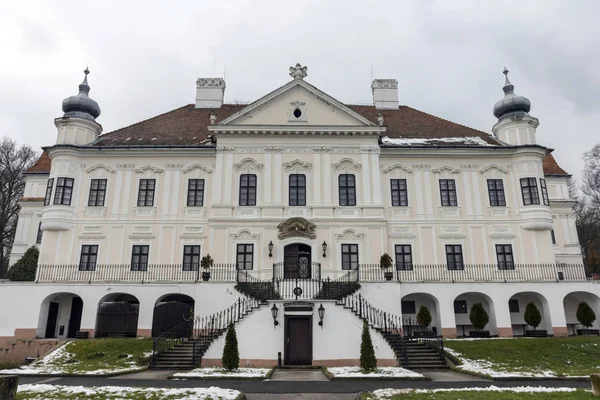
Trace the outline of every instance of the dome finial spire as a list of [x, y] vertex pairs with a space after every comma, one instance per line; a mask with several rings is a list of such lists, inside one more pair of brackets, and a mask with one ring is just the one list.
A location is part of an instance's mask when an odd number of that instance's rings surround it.
[[530, 110], [531, 104], [527, 97], [515, 95], [514, 90], [514, 86], [510, 81], [508, 77], [509, 70], [504, 66], [503, 74], [505, 75], [505, 82], [503, 88], [504, 98], [496, 103], [494, 107], [494, 115], [499, 119], [505, 116], [518, 114], [523, 115], [527, 114]]
[[508, 70], [505, 65], [503, 72], [503, 73], [505, 76], [505, 82], [503, 88], [505, 94], [512, 93], [514, 90], [514, 86], [510, 81], [508, 77], [509, 70]]
[[90, 72], [88, 67], [86, 66], [85, 70], [83, 71], [85, 75], [83, 80], [79, 86], [79, 91], [78, 95], [69, 97], [63, 101], [62, 108], [65, 113], [64, 117], [70, 117], [74, 116], [94, 120], [100, 115], [100, 109], [96, 101], [90, 98], [89, 95], [90, 87], [87, 80], [88, 75]]

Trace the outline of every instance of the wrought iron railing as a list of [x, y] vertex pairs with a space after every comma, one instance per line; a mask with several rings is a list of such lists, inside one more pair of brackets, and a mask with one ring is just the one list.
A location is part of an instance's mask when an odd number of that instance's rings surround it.
[[297, 262], [293, 262], [293, 268], [287, 269], [284, 262], [277, 262], [273, 264], [273, 280], [278, 280], [310, 279], [317, 280], [321, 279], [321, 263], [315, 262], [308, 263], [304, 267]]
[[450, 283], [463, 282], [539, 282], [584, 281], [593, 279], [592, 275], [584, 265], [580, 264], [516, 264], [510, 269], [505, 269], [496, 264], [463, 264], [460, 269], [449, 269], [447, 264], [413, 265], [409, 268], [399, 269], [393, 267], [386, 270], [381, 269], [379, 264], [360, 264], [358, 269], [360, 281], [369, 282], [395, 281], [400, 282], [446, 282]]
[[444, 345], [443, 340], [440, 335], [431, 328], [420, 323], [416, 320], [411, 318], [403, 318], [402, 327], [403, 337], [412, 340], [416, 340], [436, 349], [442, 361], [445, 361]]
[[[204, 352], [212, 342], [215, 339], [227, 329], [230, 324], [235, 324], [254, 309], [260, 307], [260, 302], [250, 297], [241, 297], [228, 308], [208, 316], [187, 320], [165, 332], [153, 340], [153, 353], [151, 359], [151, 365], [155, 365], [161, 353], [173, 349], [179, 344], [190, 341], [192, 345], [192, 361], [194, 365], [198, 364]], [[187, 332], [187, 335], [181, 335], [180, 332]]]
[[132, 270], [131, 264], [104, 265], [100, 264], [83, 268], [79, 265], [37, 265], [36, 282], [70, 282], [77, 283], [110, 282], [153, 283], [169, 282], [188, 283], [195, 283], [203, 281], [203, 272], [210, 272], [210, 277], [207, 281], [230, 282], [236, 281], [236, 264], [215, 264], [207, 270], [200, 268], [186, 268], [181, 264], [149, 264], [145, 270]]

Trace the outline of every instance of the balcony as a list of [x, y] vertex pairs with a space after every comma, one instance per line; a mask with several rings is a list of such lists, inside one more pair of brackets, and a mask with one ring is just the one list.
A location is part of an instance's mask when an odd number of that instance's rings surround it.
[[[391, 268], [387, 271], [392, 273], [392, 281], [403, 283], [434, 283], [438, 282], [449, 283], [466, 283], [489, 282], [503, 283], [510, 282], [576, 282], [594, 280], [595, 276], [584, 265], [578, 264], [515, 264], [509, 269], [501, 269], [498, 264], [464, 264], [455, 269], [450, 269], [445, 263], [436, 265], [412, 265], [410, 269], [401, 269]], [[386, 281], [383, 270], [376, 264], [360, 264], [358, 270], [359, 282], [382, 282]]]

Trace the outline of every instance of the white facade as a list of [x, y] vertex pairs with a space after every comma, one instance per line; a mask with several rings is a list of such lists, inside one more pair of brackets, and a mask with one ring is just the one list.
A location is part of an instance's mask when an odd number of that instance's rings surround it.
[[[472, 328], [467, 314], [455, 313], [456, 301], [464, 301], [468, 310], [474, 302], [482, 302], [491, 317], [487, 328], [492, 335], [509, 336], [523, 331], [522, 313], [531, 300], [544, 312], [543, 328], [555, 335], [566, 335], [579, 301], [586, 301], [599, 313], [600, 286], [585, 276], [581, 257], [566, 175], [544, 172], [543, 161], [550, 151], [535, 142], [536, 121], [523, 125], [522, 119], [502, 119], [494, 128], [500, 140], [465, 127], [464, 136], [398, 135], [404, 127], [398, 97], [396, 80], [376, 80], [373, 84], [374, 107], [368, 115], [327, 95], [305, 81], [306, 69], [291, 68], [293, 80], [253, 103], [225, 114], [223, 79], [198, 79], [195, 109], [184, 110], [192, 117], [204, 115], [204, 125], [185, 129], [205, 129], [211, 134], [204, 139], [194, 137], [194, 145], [153, 137], [152, 125], [142, 126], [140, 132], [123, 130], [96, 138], [100, 127], [94, 120], [69, 117], [57, 118], [58, 144], [47, 149], [52, 162], [48, 176], [29, 175], [25, 197], [44, 198], [48, 178], [54, 179], [50, 204], [30, 211], [23, 201], [12, 262], [35, 240], [39, 220], [43, 234], [36, 284], [3, 283], [3, 294], [15, 299], [25, 295], [31, 312], [10, 314], [0, 336], [46, 335], [49, 302], [59, 302], [56, 332], [67, 324], [71, 298], [54, 295], [69, 292], [84, 300], [80, 329], [94, 333], [99, 305], [108, 293], [132, 294], [139, 302], [138, 334], [150, 336], [156, 300], [168, 294], [186, 294], [195, 300], [195, 316], [206, 316], [228, 307], [239, 295], [229, 277], [213, 276], [212, 282], [198, 283], [193, 271], [182, 272], [185, 246], [200, 246], [199, 258], [209, 253], [217, 263], [232, 265], [240, 262], [239, 245], [252, 245], [242, 258], [249, 274], [259, 280], [273, 280], [274, 264], [286, 260], [286, 245], [303, 245], [310, 262], [320, 263], [320, 278], [338, 278], [359, 267], [360, 294], [378, 310], [402, 317], [401, 302], [414, 302], [416, 310], [403, 316], [414, 319], [421, 304], [431, 309], [435, 331], [450, 338]], [[345, 365], [356, 361], [360, 338], [361, 320], [333, 301], [322, 301], [327, 308], [324, 327], [319, 329], [314, 312], [312, 359], [315, 364]], [[237, 324], [241, 355], [248, 365], [270, 364], [282, 350], [284, 328], [274, 328], [270, 312], [265, 306]], [[395, 271], [393, 282], [384, 282], [377, 265], [383, 252], [398, 261], [397, 245], [410, 246], [411, 269]], [[311, 232], [283, 237], [279, 224], [298, 216], [315, 225]], [[131, 272], [135, 246], [148, 246], [147, 270]], [[203, 180], [202, 205], [188, 205], [190, 180]], [[393, 364], [394, 354], [380, 335], [372, 331], [379, 358]], [[106, 180], [103, 204], [91, 205], [91, 180]], [[58, 182], [72, 179], [71, 202], [57, 205]], [[90, 271], [80, 269], [85, 246], [97, 246], [97, 259]], [[393, 204], [392, 179], [405, 182], [407, 203]], [[247, 175], [255, 176], [256, 201], [247, 201], [242, 183]], [[141, 194], [142, 180], [154, 180], [153, 201], [140, 203]], [[488, 181], [501, 182], [504, 202], [492, 204]], [[460, 250], [459, 272], [449, 270], [448, 245]], [[496, 245], [509, 247], [513, 262], [502, 269]], [[291, 176], [304, 175], [304, 199], [291, 189]], [[523, 180], [534, 184], [538, 200], [526, 205]], [[223, 344], [222, 337], [211, 345], [204, 359], [219, 359]], [[340, 187], [352, 175], [355, 199]], [[450, 180], [455, 187], [451, 202], [442, 189]], [[518, 300], [520, 311], [509, 313], [510, 300]], [[347, 332], [347, 343], [338, 341]]]

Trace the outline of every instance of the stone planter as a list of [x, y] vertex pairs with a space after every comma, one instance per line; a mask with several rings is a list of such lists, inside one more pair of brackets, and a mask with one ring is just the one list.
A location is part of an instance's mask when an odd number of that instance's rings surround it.
[[596, 336], [600, 335], [600, 330], [598, 329], [577, 329], [577, 335], [588, 336]]
[[4, 376], [0, 376], [0, 399], [5, 400], [15, 400], [17, 392], [19, 378], [15, 375], [8, 375]]
[[526, 330], [525, 332], [525, 336], [530, 337], [547, 337], [548, 335], [547, 330]]
[[393, 277], [393, 272], [386, 271], [385, 273], [384, 271], [384, 277], [386, 280], [387, 281], [391, 281]]
[[484, 330], [480, 331], [469, 331], [469, 336], [475, 338], [485, 338], [490, 337], [490, 332], [487, 330]]
[[211, 277], [211, 273], [209, 272], [202, 272], [202, 280], [205, 281], [209, 281], [210, 277]]

